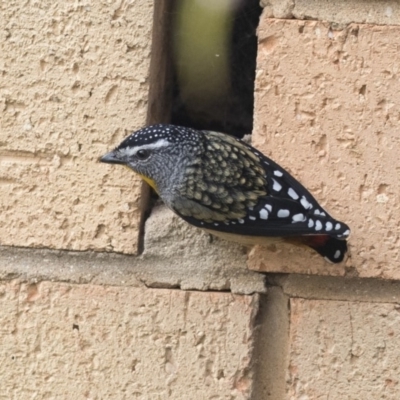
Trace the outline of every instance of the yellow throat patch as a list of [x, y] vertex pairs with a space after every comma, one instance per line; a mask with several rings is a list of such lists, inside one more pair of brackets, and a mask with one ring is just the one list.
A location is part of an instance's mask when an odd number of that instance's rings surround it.
[[[142, 179], [148, 184], [158, 193], [158, 190], [155, 181], [150, 178], [140, 174], [136, 174], [139, 175], [141, 179]], [[128, 170], [132, 172], [132, 169], [130, 168], [126, 165], [124, 165]]]
[[158, 191], [155, 181], [143, 175], [139, 175], [141, 174], [138, 175], [147, 183], [158, 193]]

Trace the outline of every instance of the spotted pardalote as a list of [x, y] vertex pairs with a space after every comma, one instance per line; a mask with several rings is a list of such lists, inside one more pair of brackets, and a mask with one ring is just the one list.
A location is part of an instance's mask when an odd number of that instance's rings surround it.
[[246, 244], [264, 244], [271, 238], [280, 238], [290, 243], [306, 245], [315, 250], [330, 262], [337, 263], [343, 261], [347, 248], [347, 239], [350, 233], [349, 227], [344, 223], [334, 219], [318, 203], [308, 190], [279, 165], [243, 141], [222, 133], [210, 131], [201, 131], [179, 126], [159, 124], [141, 129], [128, 137], [112, 151], [101, 157], [100, 161], [112, 164], [121, 164], [127, 166], [140, 175], [159, 195], [168, 207], [189, 223], [226, 239]]

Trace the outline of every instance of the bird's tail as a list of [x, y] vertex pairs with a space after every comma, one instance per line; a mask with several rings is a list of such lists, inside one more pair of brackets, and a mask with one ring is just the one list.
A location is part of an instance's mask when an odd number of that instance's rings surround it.
[[328, 261], [332, 263], [338, 263], [342, 262], [347, 251], [347, 241], [343, 240], [327, 235], [305, 235], [300, 237], [288, 238], [283, 239], [287, 242], [297, 245], [305, 245], [313, 249], [326, 259]]
[[316, 251], [326, 259], [333, 263], [339, 263], [343, 260], [345, 255], [347, 251], [347, 241], [335, 238], [328, 235], [314, 235], [309, 237], [308, 241], [304, 243]]

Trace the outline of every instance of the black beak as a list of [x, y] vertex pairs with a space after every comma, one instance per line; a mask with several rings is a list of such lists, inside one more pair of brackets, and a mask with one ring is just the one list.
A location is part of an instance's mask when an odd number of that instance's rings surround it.
[[101, 162], [111, 164], [127, 164], [119, 158], [114, 151], [112, 151], [99, 158], [99, 162]]

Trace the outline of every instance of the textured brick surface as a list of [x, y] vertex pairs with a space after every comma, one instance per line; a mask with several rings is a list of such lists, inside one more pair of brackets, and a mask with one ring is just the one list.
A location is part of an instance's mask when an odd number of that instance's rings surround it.
[[337, 400], [360, 399], [370, 400], [381, 399], [396, 400], [400, 398], [400, 307], [394, 304], [375, 304], [352, 302], [292, 299], [291, 308], [290, 361], [288, 375], [287, 399], [293, 400], [320, 399], [333, 399]]
[[360, 301], [374, 303], [400, 303], [400, 282], [397, 280], [388, 280], [372, 278], [355, 278], [297, 274], [269, 274], [267, 280], [267, 284], [282, 286], [283, 291], [287, 296], [314, 299]]
[[140, 256], [136, 256], [104, 252], [78, 252], [42, 249], [25, 249], [0, 246], [0, 280], [15, 279], [32, 282], [44, 280], [124, 286], [139, 286], [171, 288], [179, 288], [187, 290], [229, 290], [234, 293], [249, 294], [266, 291], [264, 279], [264, 275], [250, 270], [246, 267], [246, 250], [238, 244], [217, 239], [211, 240], [209, 234], [186, 223], [164, 206], [154, 208], [146, 222], [145, 233], [145, 252]]
[[138, 178], [123, 169], [97, 164], [97, 158], [115, 145], [132, 129], [145, 125], [149, 84], [149, 68], [153, 10], [153, 1], [127, 2], [54, 2], [47, 0], [27, 4], [15, 0], [1, 3], [0, 26], [0, 206], [2, 213], [0, 224], [0, 243], [4, 245], [33, 246], [82, 250], [89, 248], [131, 253], [136, 251], [139, 211], [140, 184]]
[[361, 23], [366, 23], [400, 25], [400, 2], [397, 0], [378, 1], [348, 0], [337, 0], [333, 1], [327, 0], [261, 0], [261, 4], [265, 9], [265, 15], [277, 18], [312, 19], [333, 22], [337, 24], [346, 24], [354, 22]]
[[264, 17], [260, 22], [256, 88], [254, 144], [296, 176], [334, 216], [347, 222], [353, 230], [350, 239], [350, 258], [343, 266], [333, 266], [307, 251], [277, 247], [274, 251], [253, 251], [250, 267], [261, 270], [342, 275], [348, 273], [365, 277], [400, 278], [400, 264], [398, 251], [400, 210], [400, 182], [397, 175], [400, 165], [398, 154], [400, 139], [398, 132], [400, 117], [400, 90], [399, 75], [400, 55], [397, 42], [400, 35], [400, 27], [350, 24], [345, 30], [335, 31], [327, 23], [311, 21], [275, 20]]
[[253, 379], [250, 365], [253, 320], [257, 309], [257, 296], [236, 296], [229, 293], [209, 293], [99, 286], [93, 285], [75, 285], [43, 282], [38, 284], [22, 285], [13, 282], [0, 284], [0, 375], [1, 399], [55, 398], [62, 399], [192, 399], [249, 399]]

